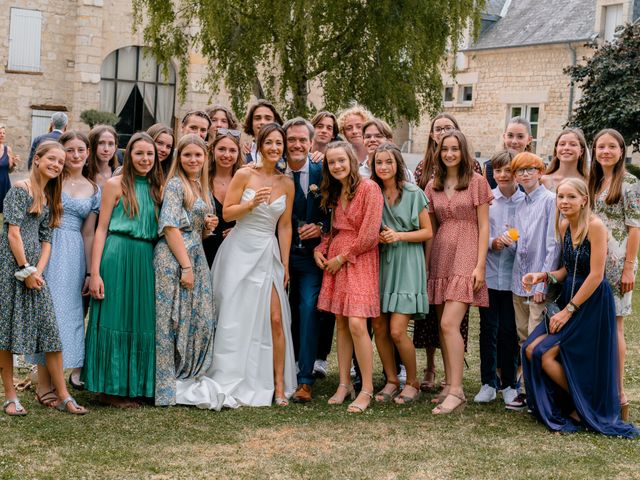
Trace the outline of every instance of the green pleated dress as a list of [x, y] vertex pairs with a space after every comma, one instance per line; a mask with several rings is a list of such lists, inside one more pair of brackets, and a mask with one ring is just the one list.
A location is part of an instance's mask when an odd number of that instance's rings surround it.
[[104, 283], [104, 300], [91, 299], [86, 341], [85, 362], [82, 375], [85, 387], [89, 391], [127, 397], [154, 397], [155, 342], [155, 287], [153, 261], [153, 243], [157, 237], [157, 221], [155, 207], [146, 177], [135, 177], [135, 189], [139, 210], [139, 214], [131, 219], [125, 211], [121, 198], [114, 207], [100, 265], [100, 274]]
[[[423, 243], [407, 242], [396, 242], [392, 244], [382, 244], [380, 250], [380, 269], [381, 313], [424, 314], [428, 312], [429, 306], [427, 295], [427, 283], [426, 268]], [[397, 232], [409, 232], [420, 229], [419, 218], [420, 212], [426, 208], [428, 204], [427, 198], [423, 191], [413, 184], [404, 182], [402, 196], [399, 203], [390, 206], [385, 196], [382, 223]]]

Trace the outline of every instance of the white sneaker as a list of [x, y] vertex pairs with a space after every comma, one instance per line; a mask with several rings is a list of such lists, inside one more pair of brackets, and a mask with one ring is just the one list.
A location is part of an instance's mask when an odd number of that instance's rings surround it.
[[474, 398], [474, 402], [479, 403], [487, 403], [492, 401], [496, 399], [496, 388], [492, 387], [487, 384], [483, 384], [478, 394]]
[[518, 395], [518, 391], [517, 390], [510, 387], [506, 387], [500, 391], [502, 395], [504, 403], [506, 404], [510, 404], [515, 400]]
[[400, 384], [400, 389], [404, 389], [406, 382], [407, 377], [405, 365], [400, 365], [400, 371], [397, 376]]
[[327, 377], [328, 373], [328, 364], [327, 360], [316, 359], [314, 365], [313, 374], [315, 378], [323, 379]]

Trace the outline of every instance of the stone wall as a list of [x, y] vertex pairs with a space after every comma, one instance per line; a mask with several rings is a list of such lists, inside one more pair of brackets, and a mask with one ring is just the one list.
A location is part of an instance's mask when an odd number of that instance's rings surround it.
[[[467, 52], [468, 68], [456, 76], [458, 84], [473, 84], [473, 100], [467, 104], [461, 105], [456, 101], [446, 103], [444, 111], [454, 115], [470, 141], [473, 152], [480, 152], [482, 157], [488, 157], [501, 147], [501, 136], [508, 120], [510, 105], [521, 104], [538, 105], [540, 109], [537, 152], [541, 157], [551, 154], [556, 136], [568, 119], [570, 90], [569, 79], [561, 70], [572, 63], [572, 55], [568, 45], [561, 44]], [[413, 152], [421, 152], [425, 150], [430, 120], [426, 115], [413, 130]], [[577, 61], [590, 54], [591, 50], [574, 43]], [[454, 80], [444, 74], [444, 84], [453, 84]], [[574, 108], [580, 92], [575, 88], [573, 104]]]

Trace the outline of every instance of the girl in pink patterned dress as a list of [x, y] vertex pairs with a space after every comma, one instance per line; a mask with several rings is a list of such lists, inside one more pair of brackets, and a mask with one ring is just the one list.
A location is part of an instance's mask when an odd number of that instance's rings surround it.
[[329, 404], [342, 404], [349, 394], [353, 400], [355, 394], [350, 377], [350, 366], [354, 346], [362, 377], [362, 391], [347, 410], [352, 413], [360, 413], [367, 409], [373, 394], [373, 346], [366, 327], [367, 318], [380, 316], [380, 305], [378, 239], [382, 219], [383, 199], [380, 188], [375, 182], [359, 177], [356, 154], [348, 142], [333, 142], [328, 147], [323, 165], [322, 196], [322, 208], [333, 208], [332, 234], [324, 237], [314, 254], [317, 265], [324, 270], [322, 286], [318, 301], [318, 308], [336, 314], [338, 358], [340, 383], [335, 395], [329, 399]]
[[473, 171], [473, 160], [468, 150], [466, 139], [460, 131], [454, 131], [442, 137], [437, 153], [434, 179], [427, 184], [426, 192], [429, 202], [429, 212], [435, 237], [427, 245], [428, 283], [428, 298], [435, 306], [440, 325], [440, 332], [447, 384], [439, 398], [440, 403], [433, 409], [433, 414], [445, 414], [464, 407], [466, 401], [462, 386], [464, 355], [464, 344], [460, 331], [460, 325], [469, 305], [488, 306], [488, 292], [485, 282], [485, 267], [489, 236], [489, 204], [493, 197], [486, 179]]

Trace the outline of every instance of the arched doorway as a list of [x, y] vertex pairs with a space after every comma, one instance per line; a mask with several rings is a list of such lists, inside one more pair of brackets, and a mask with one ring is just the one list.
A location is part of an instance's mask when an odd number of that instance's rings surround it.
[[121, 118], [115, 129], [119, 132], [120, 147], [125, 147], [132, 134], [140, 130], [144, 130], [154, 123], [160, 122], [172, 127], [174, 115], [176, 78], [175, 69], [170, 64], [167, 76], [147, 47], [129, 46], [112, 52], [103, 61], [101, 71], [101, 110], [115, 113]]

